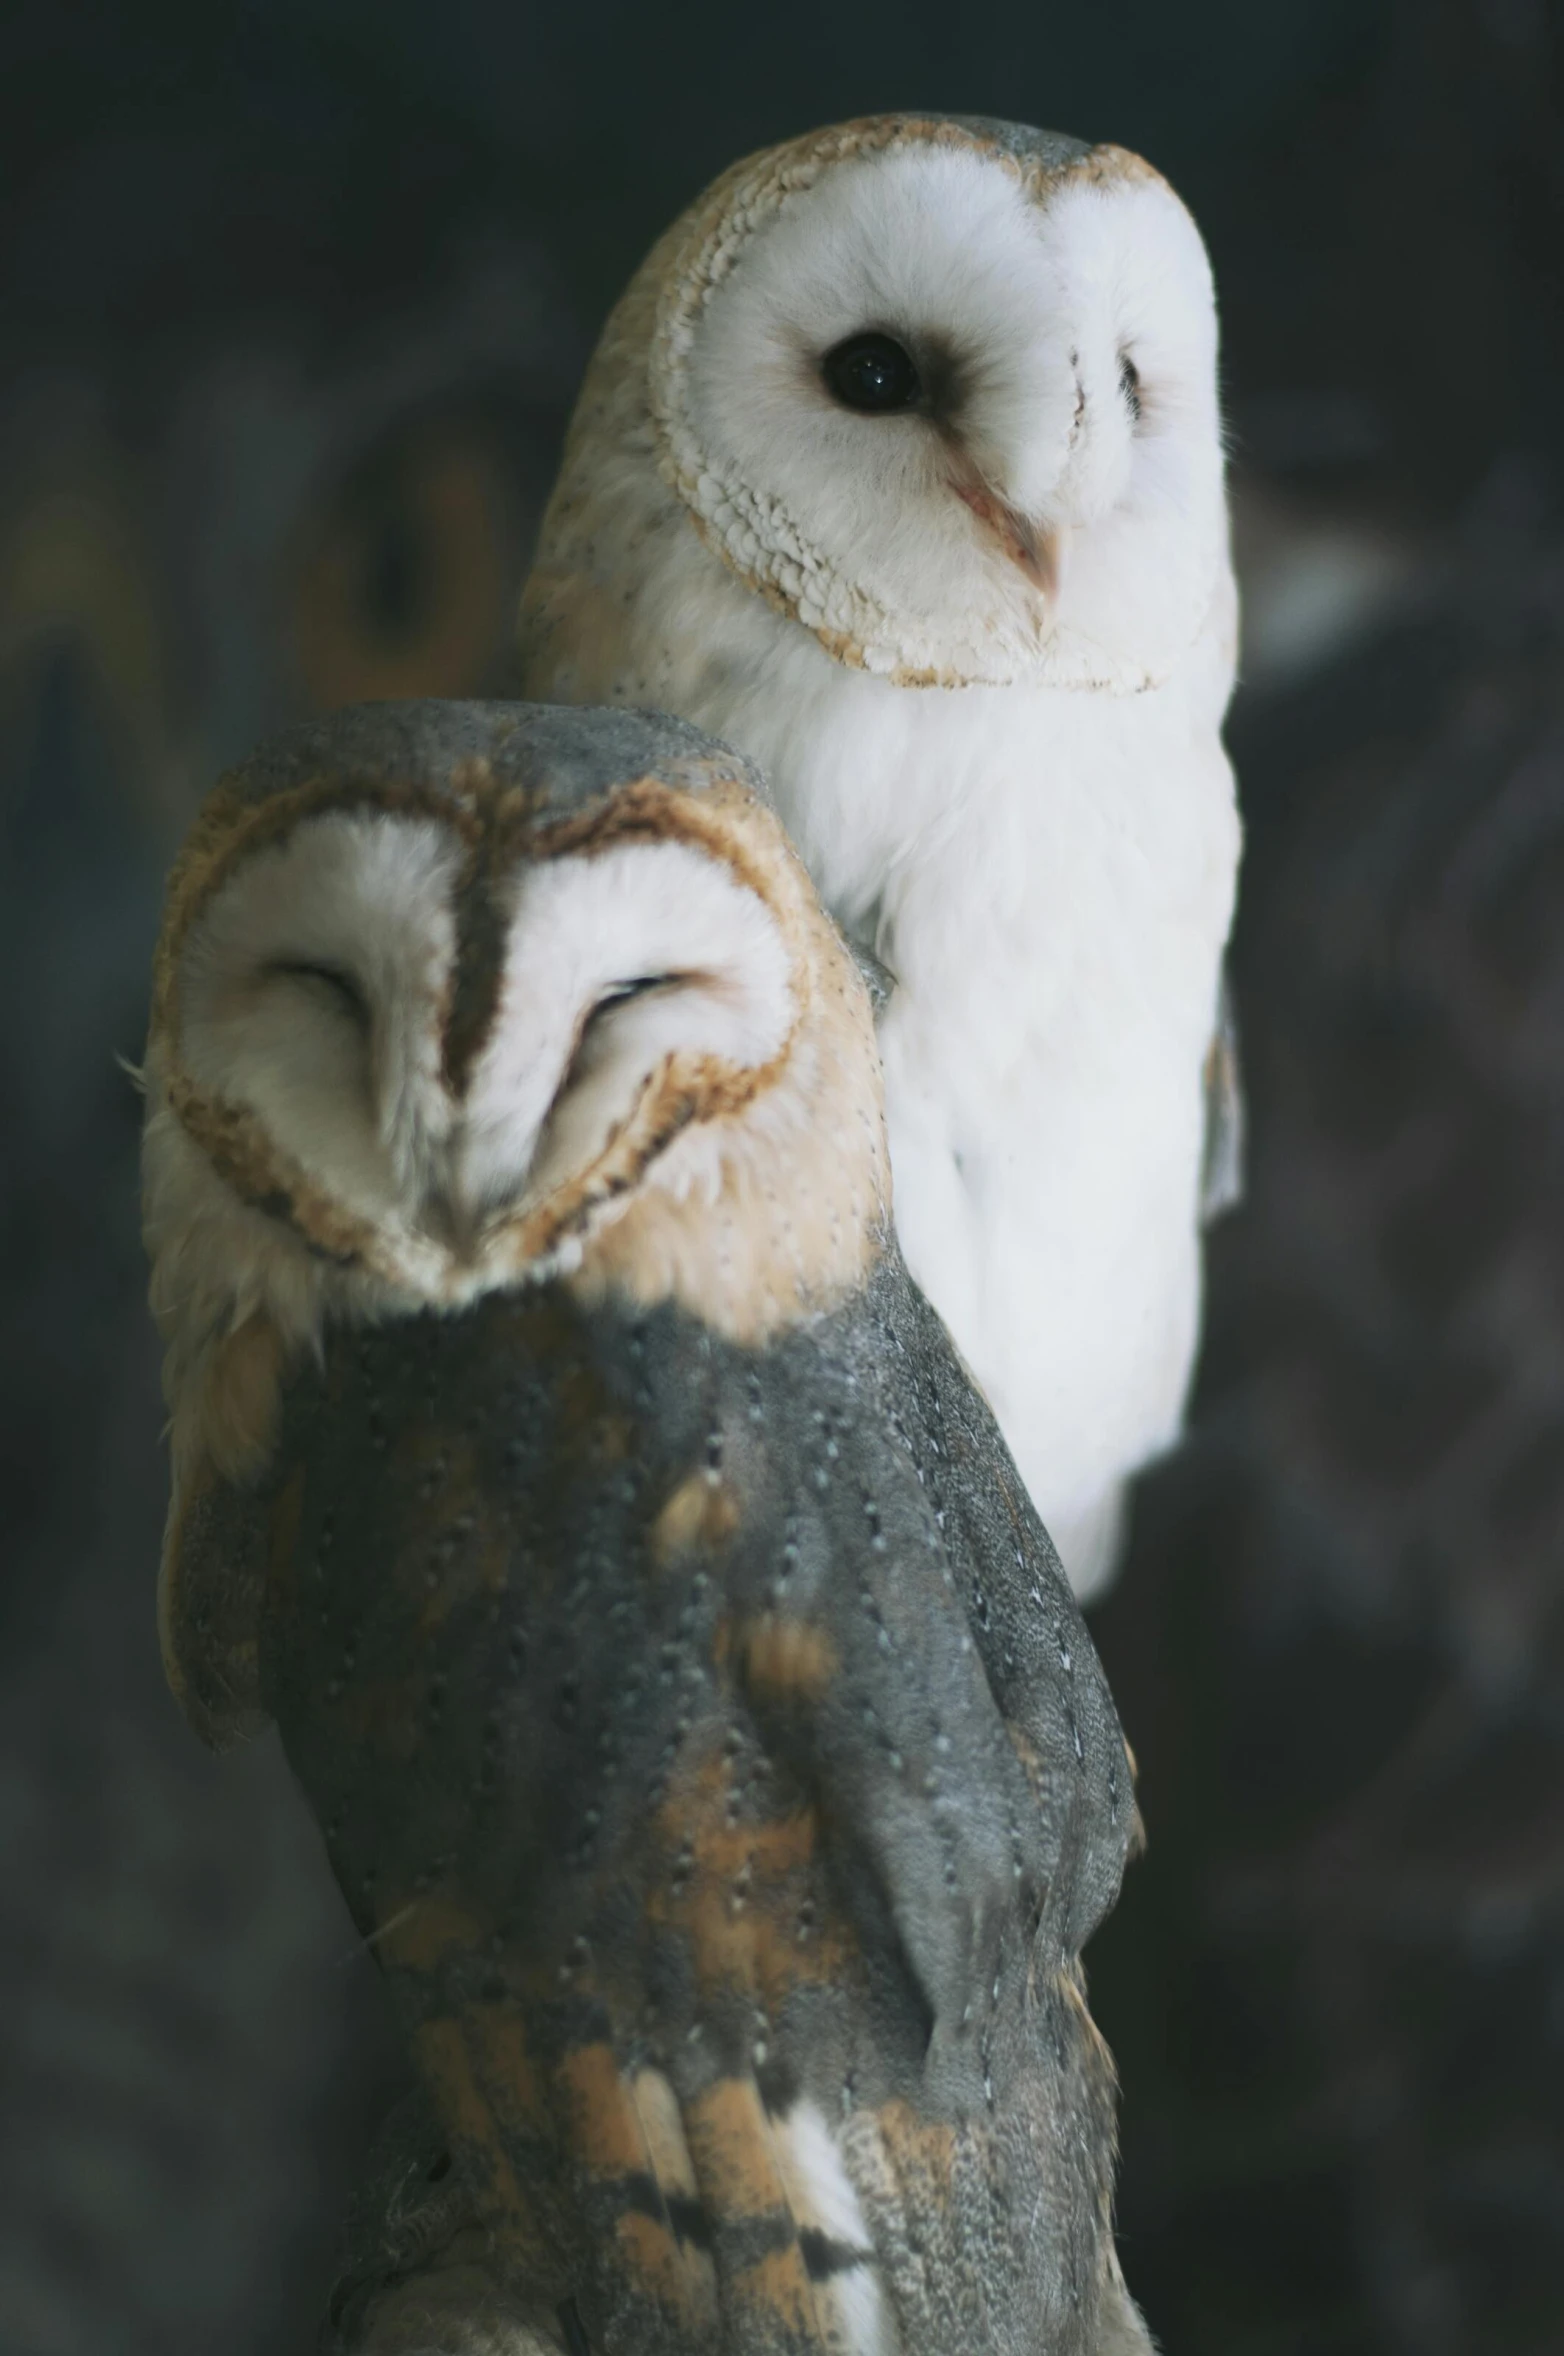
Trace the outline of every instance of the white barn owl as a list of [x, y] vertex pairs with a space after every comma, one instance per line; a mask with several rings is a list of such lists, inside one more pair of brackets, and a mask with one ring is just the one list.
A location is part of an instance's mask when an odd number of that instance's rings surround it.
[[219, 785], [174, 875], [159, 949], [147, 1070], [146, 1224], [173, 1411], [174, 1489], [161, 1587], [164, 1652], [176, 1691], [212, 1740], [273, 1716], [403, 2032], [437, 2143], [396, 2170], [333, 2309], [334, 2345], [451, 2356], [1034, 2356], [1146, 2356], [1112, 2245], [1113, 2070], [1086, 2008], [1079, 1951], [1115, 1897], [1136, 1817], [1124, 1741], [1093, 1645], [993, 1422], [905, 1271], [887, 1220], [877, 1058], [865, 987], [746, 765], [675, 721], [500, 705], [421, 705], [357, 711], [287, 736]]
[[1219, 732], [1235, 669], [1236, 600], [1229, 559], [1211, 275], [1196, 227], [1160, 176], [1128, 152], [983, 121], [893, 115], [826, 130], [747, 161], [722, 178], [657, 245], [609, 321], [586, 379], [523, 607], [524, 686], [541, 699], [654, 705], [685, 716], [756, 757], [827, 905], [895, 978], [881, 1033], [898, 1224], [908, 1260], [983, 1386], [1081, 1595], [1112, 1570], [1125, 1475], [1177, 1436], [1199, 1329], [1202, 1217], [1230, 1194], [1236, 1100], [1220, 983], [1240, 846], [1234, 791]]

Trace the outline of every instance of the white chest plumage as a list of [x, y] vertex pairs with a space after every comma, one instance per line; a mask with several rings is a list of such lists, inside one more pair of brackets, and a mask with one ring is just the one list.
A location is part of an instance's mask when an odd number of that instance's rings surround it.
[[[523, 616], [529, 693], [669, 708], [752, 756], [830, 909], [896, 976], [880, 1028], [898, 1225], [909, 1262], [986, 1391], [1080, 1593], [1110, 1572], [1123, 1478], [1176, 1437], [1198, 1337], [1206, 1079], [1235, 890], [1240, 826], [1219, 727], [1233, 680], [1237, 606], [1225, 544], [1209, 280], [1189, 221], [1155, 177], [1110, 151], [1040, 166], [1054, 273], [1024, 292], [1043, 326], [1010, 349], [1017, 294], [985, 309], [937, 256], [955, 204], [969, 196], [943, 129], [867, 127], [896, 204], [876, 212], [875, 183], [805, 182], [790, 150], [741, 171], [656, 252], [610, 326], [587, 387]], [[878, 417], [845, 443], [822, 412], [816, 459], [787, 403], [808, 411], [814, 312], [837, 326], [861, 317], [877, 365], [886, 323], [965, 387], [917, 446]], [[731, 456], [692, 475], [696, 425], [715, 449], [751, 399], [776, 402], [780, 494], [757, 495], [743, 470], [773, 465], [754, 428], [734, 423]], [[1066, 431], [1032, 388], [1073, 371], [1076, 415]], [[1016, 228], [1016, 285], [1035, 257], [1030, 214]], [[871, 579], [857, 606], [812, 582]], [[1065, 436], [1050, 490], [1039, 454], [1056, 428]], [[795, 577], [790, 548], [833, 548]], [[985, 234], [1008, 239], [1015, 225], [999, 204]], [[1120, 367], [1091, 375], [1094, 337]], [[746, 226], [770, 204], [777, 234]], [[853, 638], [860, 608], [879, 636]]]
[[666, 706], [746, 750], [766, 770], [777, 806], [834, 914], [897, 978], [881, 1027], [897, 1224], [909, 1263], [992, 1402], [1040, 1511], [1083, 1589], [1106, 1542], [1118, 1482], [1177, 1435], [1198, 1333], [1205, 1058], [1211, 1041], [1240, 850], [1236, 798], [1217, 728], [1231, 677], [1232, 603], [1226, 596], [1173, 679], [1136, 697], [1047, 688], [904, 688], [839, 664], [714, 567], [684, 518], [669, 554], [687, 579], [651, 610], [682, 615], [677, 632], [649, 634], [616, 692]]

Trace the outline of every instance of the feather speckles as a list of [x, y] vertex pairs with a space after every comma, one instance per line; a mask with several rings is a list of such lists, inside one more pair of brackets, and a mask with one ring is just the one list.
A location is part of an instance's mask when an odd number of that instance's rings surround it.
[[634, 2348], [663, 2356], [1033, 2356], [1092, 2356], [1118, 2293], [1110, 2225], [1114, 2085], [1077, 1976], [1078, 1951], [1115, 1896], [1130, 1832], [1122, 1740], [1099, 1664], [993, 1423], [903, 1266], [891, 1227], [875, 1033], [864, 979], [744, 763], [674, 721], [508, 707], [430, 706], [349, 714], [272, 747], [223, 786], [172, 889], [147, 1071], [146, 1205], [175, 1439], [161, 1609], [170, 1680], [197, 1729], [219, 1743], [273, 1718], [402, 2033], [416, 2085], [415, 2146], [368, 2201], [369, 2241], [332, 2306], [338, 2345]]
[[738, 1523], [738, 1509], [731, 1492], [715, 1472], [703, 1469], [686, 1476], [674, 1490], [658, 1516], [652, 1535], [652, 1550], [658, 1563], [665, 1566], [681, 1560], [692, 1551], [716, 1548], [732, 1535]]
[[745, 1686], [770, 1705], [819, 1704], [840, 1666], [831, 1638], [822, 1627], [769, 1610], [723, 1630], [723, 1649], [736, 1659]]
[[[856, 1301], [756, 1352], [712, 1334], [672, 1304], [636, 1322], [552, 1287], [490, 1297], [464, 1313], [329, 1333], [322, 1368], [294, 1380], [260, 1510], [292, 1500], [259, 1615], [261, 1684], [386, 1981], [464, 2195], [456, 2215], [424, 2169], [432, 2273], [472, 2240], [494, 2288], [550, 2313], [569, 2301], [588, 2340], [724, 2356], [945, 2356], [953, 2345], [1094, 2356], [1098, 2303], [1111, 2295], [1112, 2072], [1073, 1975], [1075, 1947], [1112, 1898], [1127, 1836], [1106, 1795], [1124, 1751], [1098, 1664], [1033, 1515], [1003, 1505], [989, 1476], [998, 1437], [898, 1265], [882, 1258]], [[915, 1461], [940, 1462], [947, 1532], [934, 1541]], [[799, 1490], [795, 1468], [830, 1447], [837, 1476], [826, 1491]], [[1005, 1724], [1013, 1713], [1038, 1772], [1029, 1782]], [[981, 1586], [987, 1622], [970, 1625], [956, 1597]], [[1069, 1629], [1074, 1670], [1059, 1668], [1057, 1628]], [[384, 2315], [398, 2312], [377, 2243]]]

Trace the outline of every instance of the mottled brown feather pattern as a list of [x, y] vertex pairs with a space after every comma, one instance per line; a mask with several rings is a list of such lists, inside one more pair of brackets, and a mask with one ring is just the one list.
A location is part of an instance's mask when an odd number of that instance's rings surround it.
[[[407, 1266], [389, 1283], [297, 1187], [264, 1209], [264, 1143], [180, 1084], [178, 943], [239, 853], [329, 802], [331, 728], [273, 752], [224, 790], [173, 888], [153, 1053], [155, 1139], [184, 1186], [151, 1211], [184, 1474], [169, 1533], [170, 1662], [196, 1724], [220, 1737], [272, 1713], [403, 2032], [424, 2105], [333, 2305], [332, 2346], [475, 2353], [586, 2344], [594, 2356], [816, 2356], [857, 2345], [878, 2311], [886, 2356], [1101, 2356], [1126, 2315], [1110, 2233], [1114, 2081], [1078, 1981], [1079, 1950], [1114, 1897], [1135, 1814], [1122, 1738], [1089, 1638], [988, 1414], [905, 1272], [887, 1223], [872, 1026], [862, 982], [742, 769], [676, 726], [567, 714], [449, 712], [339, 722], [343, 795], [460, 811], [472, 892], [493, 894], [506, 857], [585, 856], [615, 840], [696, 840], [763, 899], [787, 948], [792, 1013], [784, 1046], [756, 1067], [670, 1054], [589, 1170], [509, 1218], [483, 1283]], [[445, 1017], [470, 1065], [486, 999], [457, 976]], [[678, 1191], [655, 1175], [696, 1130], [721, 1144]], [[457, 960], [489, 954], [469, 908]]]
[[[263, 1647], [266, 1690], [362, 1928], [373, 1944], [517, 2313], [575, 2300], [594, 2350], [790, 2356], [834, 2344], [830, 2287], [811, 2275], [782, 2139], [801, 2099], [830, 2123], [908, 2356], [960, 2346], [1088, 2351], [1111, 2281], [1112, 2071], [1076, 1977], [1076, 1944], [1111, 1895], [1134, 1811], [1122, 1743], [1084, 1631], [1034, 1524], [973, 1485], [989, 1423], [902, 1275], [883, 1262], [873, 1297], [760, 1352], [715, 1339], [670, 1303], [642, 1318], [553, 1286], [397, 1331], [329, 1340], [325, 1371], [293, 1385], [278, 1465], [308, 1468], [294, 1579], [274, 1582]], [[358, 1706], [393, 1661], [413, 1664], [398, 1722]], [[420, 1449], [391, 1445], [416, 1401]], [[897, 1370], [929, 1365], [928, 1391]], [[994, 1703], [1022, 1718], [1020, 1746]]]

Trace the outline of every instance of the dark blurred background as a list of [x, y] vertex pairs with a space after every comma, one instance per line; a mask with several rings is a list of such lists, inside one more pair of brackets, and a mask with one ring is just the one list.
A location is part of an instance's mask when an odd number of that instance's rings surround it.
[[1232, 727], [1249, 837], [1235, 967], [1252, 1117], [1249, 1204], [1218, 1234], [1193, 1442], [1143, 1485], [1130, 1567], [1097, 1628], [1138, 1758], [1150, 1847], [1089, 1961], [1125, 2083], [1121, 2217], [1127, 2273], [1173, 2356], [1560, 2356], [1564, 2331], [1564, 520], [1562, 7], [1551, 0], [1035, 0], [1024, 5], [531, 7], [488, 0], [280, 0], [226, 8], [14, 0], [0, 44], [0, 960], [13, 1010], [0, 1041], [4, 1564], [0, 1593], [0, 2349], [25, 2356], [295, 2356], [310, 2344], [342, 2203], [393, 2075], [372, 1984], [272, 1742], [215, 1762], [185, 1732], [159, 1682], [151, 1606], [164, 1488], [157, 1372], [136, 1233], [136, 1099], [115, 1058], [137, 1055], [162, 868], [216, 768], [289, 716], [359, 697], [504, 688], [510, 616], [579, 365], [607, 303], [662, 223], [735, 153], [830, 118], [901, 103], [987, 111], [1137, 145], [1174, 178], [1207, 230], [1223, 299], [1246, 656]]

